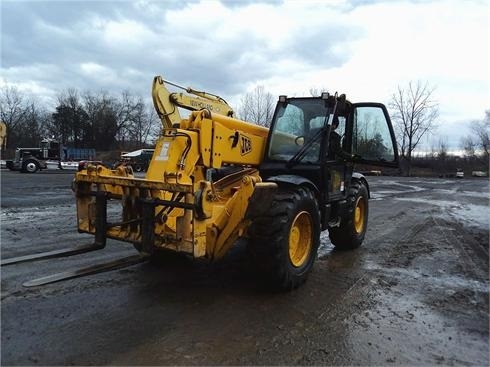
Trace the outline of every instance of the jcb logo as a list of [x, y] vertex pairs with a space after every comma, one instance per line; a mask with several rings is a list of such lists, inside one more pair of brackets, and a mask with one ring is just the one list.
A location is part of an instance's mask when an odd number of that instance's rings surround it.
[[242, 156], [247, 154], [251, 152], [252, 148], [252, 146], [251, 139], [247, 137], [242, 135], [241, 138], [241, 154]]

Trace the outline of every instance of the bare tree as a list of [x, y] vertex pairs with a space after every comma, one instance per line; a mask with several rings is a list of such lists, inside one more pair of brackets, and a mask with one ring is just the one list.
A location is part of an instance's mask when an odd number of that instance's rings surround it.
[[102, 91], [98, 93], [86, 92], [83, 97], [85, 110], [87, 114], [87, 121], [88, 121], [85, 133], [85, 140], [90, 146], [100, 150], [114, 149], [117, 145], [116, 136], [118, 129], [118, 113], [119, 105], [117, 100], [106, 92]]
[[117, 115], [117, 126], [116, 135], [119, 141], [124, 140], [127, 136], [130, 130], [132, 130], [132, 125], [138, 120], [141, 113], [144, 107], [143, 103], [142, 98], [134, 95], [130, 92], [126, 90], [127, 91], [123, 91], [120, 97], [117, 101], [115, 105], [115, 111]]
[[2, 89], [0, 96], [0, 117], [2, 121], [6, 123], [7, 127], [10, 129], [15, 129], [17, 125], [21, 122], [24, 117], [26, 112], [25, 109], [26, 102], [24, 97], [20, 93], [18, 89], [14, 87], [6, 87]]
[[471, 158], [475, 157], [477, 144], [475, 140], [472, 136], [468, 135], [461, 138], [460, 143], [461, 148], [464, 150], [466, 156]]
[[392, 111], [392, 116], [398, 139], [398, 143], [401, 157], [406, 163], [406, 174], [410, 177], [412, 153], [424, 136], [436, 128], [436, 120], [439, 113], [438, 104], [433, 99], [434, 88], [429, 87], [427, 83], [423, 84], [419, 81], [416, 83], [410, 82], [406, 88], [398, 87], [397, 91], [393, 95], [389, 106]]
[[158, 127], [160, 126], [160, 122], [153, 107], [145, 104], [140, 97], [140, 102], [136, 105], [137, 109], [131, 121], [126, 128], [126, 132], [125, 136], [131, 144], [135, 145], [134, 148], [141, 148], [141, 147], [149, 144], [155, 134], [158, 133]]
[[473, 121], [470, 126], [471, 134], [462, 138], [461, 141], [462, 148], [463, 148], [468, 156], [478, 156], [486, 162], [490, 162], [490, 110], [486, 110], [484, 119], [480, 121]]
[[157, 143], [156, 142], [161, 134], [162, 126], [161, 121], [157, 114], [153, 104], [149, 104], [145, 106], [147, 112], [146, 114], [148, 126], [144, 142], [147, 144], [154, 145]]
[[23, 96], [22, 96], [17, 88], [13, 87], [6, 87], [1, 90], [0, 97], [0, 119], [7, 125], [7, 142], [8, 146], [14, 146], [13, 144], [17, 143], [18, 137], [18, 131], [26, 115], [26, 106], [27, 102]]
[[482, 121], [473, 123], [471, 128], [473, 132], [476, 137], [477, 145], [478, 149], [481, 150], [483, 156], [488, 162], [490, 153], [490, 109], [485, 112], [485, 117]]
[[58, 105], [55, 112], [52, 115], [52, 119], [50, 129], [51, 133], [64, 144], [74, 144], [75, 148], [81, 146], [83, 142], [88, 122], [88, 117], [79, 94], [78, 90], [71, 88], [61, 92], [58, 96]]
[[448, 169], [447, 165], [448, 157], [448, 147], [447, 138], [442, 136], [439, 140], [438, 146], [437, 159], [437, 166], [440, 172], [440, 174], [444, 175], [447, 174]]
[[258, 86], [251, 92], [246, 94], [241, 100], [241, 104], [238, 110], [238, 115], [240, 119], [259, 125], [269, 127], [273, 116], [275, 104], [274, 103], [274, 98], [271, 93], [265, 91], [264, 86]]
[[4, 87], [0, 93], [0, 119], [7, 125], [7, 141], [8, 147], [13, 148], [19, 146], [37, 146], [46, 125], [47, 118], [47, 113], [44, 109], [39, 107], [40, 103], [27, 98], [15, 87]]
[[448, 148], [447, 137], [441, 137], [439, 140], [437, 157], [441, 160], [443, 160], [447, 159], [448, 155]]

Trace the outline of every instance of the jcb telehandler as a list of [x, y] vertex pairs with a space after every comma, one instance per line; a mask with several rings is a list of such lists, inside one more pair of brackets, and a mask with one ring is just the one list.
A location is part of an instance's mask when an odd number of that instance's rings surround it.
[[[292, 98], [280, 96], [269, 129], [205, 109], [193, 110], [187, 118], [176, 121], [171, 112], [178, 108], [165, 91], [162, 78], [156, 77], [153, 84], [154, 104], [164, 126], [145, 178], [135, 178], [130, 170], [121, 167], [111, 170], [101, 165], [89, 164], [76, 174], [74, 183], [77, 205], [78, 231], [95, 235], [95, 244], [71, 251], [81, 252], [103, 248], [108, 238], [132, 243], [140, 253], [140, 259], [146, 259], [168, 250], [212, 261], [222, 258], [239, 237], [248, 238], [247, 247], [259, 269], [273, 286], [279, 289], [293, 289], [305, 281], [316, 260], [321, 231], [328, 230], [331, 241], [337, 249], [352, 249], [361, 245], [367, 229], [369, 188], [366, 178], [352, 170], [355, 163], [395, 167], [398, 159], [393, 129], [385, 106], [378, 103], [351, 103], [342, 95], [323, 93], [320, 97]], [[43, 284], [39, 281], [27, 285]]]

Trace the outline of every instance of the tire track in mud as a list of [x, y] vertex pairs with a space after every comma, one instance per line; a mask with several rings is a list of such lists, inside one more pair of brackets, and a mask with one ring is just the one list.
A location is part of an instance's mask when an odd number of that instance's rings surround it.
[[[359, 352], [344, 365], [359, 362], [371, 364], [397, 363], [406, 364], [485, 364], [489, 361], [484, 352], [485, 348], [481, 341], [488, 338], [488, 308], [488, 277], [485, 273], [489, 263], [475, 261], [474, 241], [470, 246], [464, 239], [468, 236], [465, 231], [451, 230], [454, 223], [438, 219], [431, 210], [422, 210], [418, 207], [402, 207], [396, 215], [397, 220], [392, 228], [386, 229], [379, 225], [380, 229], [374, 231], [376, 237], [370, 237], [369, 242], [376, 245], [377, 249], [366, 254], [364, 265], [367, 274], [345, 295], [345, 303], [353, 302], [358, 304], [357, 312], [347, 316], [347, 333], [356, 344], [351, 347]], [[404, 331], [414, 339], [400, 340], [400, 330]], [[467, 350], [477, 351], [474, 355], [465, 354]], [[463, 239], [456, 237], [454, 233], [462, 233]], [[406, 218], [418, 218], [414, 223]], [[478, 316], [483, 323], [474, 322]], [[353, 305], [346, 309], [357, 310]]]
[[[386, 231], [370, 241], [376, 243], [382, 248], [388, 250], [390, 254], [380, 263], [369, 261], [369, 269], [374, 270], [381, 265], [385, 269], [377, 269], [393, 274], [396, 268], [400, 274], [409, 275], [404, 269], [414, 269], [413, 262], [417, 259], [427, 262], [440, 252], [449, 252], [455, 256], [451, 259], [453, 266], [457, 265], [464, 274], [468, 275], [472, 274], [479, 281], [488, 281], [488, 261], [481, 261], [481, 259], [488, 259], [488, 253], [470, 236], [464, 231], [463, 227], [456, 225], [445, 221], [437, 218], [429, 211], [424, 211], [423, 220], [413, 224], [405, 223], [402, 235], [394, 242], [386, 241], [397, 231]], [[459, 238], [453, 233], [459, 233]], [[419, 268], [418, 264], [415, 269]]]
[[[288, 327], [281, 327], [276, 333], [275, 337], [268, 341], [261, 343], [255, 364], [268, 364], [272, 362], [286, 365], [300, 365], [311, 364], [318, 365], [349, 364], [349, 356], [342, 353], [336, 355], [335, 351], [343, 350], [346, 346], [343, 341], [345, 337], [343, 327], [333, 326], [339, 319], [345, 318], [344, 311], [347, 299], [360, 287], [366, 282], [365, 275], [355, 272], [351, 272], [349, 267], [346, 263], [348, 254], [344, 252], [333, 252], [319, 260], [305, 287], [309, 293], [309, 297], [303, 299], [309, 303], [308, 312], [304, 314], [301, 320], [293, 323]], [[316, 284], [312, 288], [310, 284]], [[365, 298], [362, 302], [366, 304]]]
[[[461, 265], [465, 274], [474, 274], [480, 279], [485, 280], [489, 280], [488, 267], [488, 250], [480, 243], [474, 240], [473, 236], [469, 234], [464, 228], [464, 226], [457, 223], [449, 222], [432, 216], [431, 219], [433, 221], [434, 225], [442, 239], [446, 244], [450, 244], [454, 247], [449, 247], [456, 256], [461, 257]], [[486, 263], [481, 260], [483, 259], [487, 259]], [[480, 259], [477, 263], [476, 259]]]
[[[327, 258], [327, 266], [332, 275], [328, 279], [328, 283], [332, 285], [333, 291], [337, 296], [320, 310], [305, 331], [308, 336], [305, 341], [305, 352], [300, 359], [294, 360], [294, 364], [348, 365], [360, 359], [349, 351], [359, 349], [359, 345], [350, 345], [349, 334], [345, 326], [351, 323], [361, 327], [366, 327], [366, 323], [359, 316], [369, 312], [377, 303], [378, 288], [384, 286], [390, 288], [399, 283], [384, 273], [366, 267], [365, 257], [376, 257], [386, 251], [386, 247], [392, 247], [393, 233], [397, 232], [400, 224], [406, 224], [407, 209], [402, 207], [387, 220], [379, 222], [375, 219], [369, 221], [377, 224], [368, 229], [371, 235], [367, 237], [362, 247], [357, 250], [358, 256], [355, 262], [359, 263], [363, 271], [351, 273], [351, 266], [344, 264], [343, 273], [339, 271], [340, 266], [336, 265], [344, 256], [352, 262], [352, 255], [357, 252], [338, 253], [332, 251]], [[392, 356], [379, 349], [373, 344], [377, 356], [373, 359], [373, 363], [389, 362]], [[415, 233], [429, 225], [422, 223], [416, 223], [401, 239], [407, 241]], [[329, 330], [327, 328], [337, 324], [339, 319], [343, 320], [338, 327]], [[331, 340], [328, 342], [322, 342], [326, 338]], [[398, 332], [398, 329], [393, 328], [393, 332]], [[338, 351], [347, 352], [342, 354]], [[372, 233], [376, 234], [374, 238]]]
[[[488, 269], [488, 233], [478, 227], [485, 221], [482, 217], [473, 222], [471, 216], [483, 212], [488, 203], [474, 199], [481, 196], [471, 185], [468, 191], [456, 185], [448, 189], [438, 188], [432, 190], [430, 195], [425, 191], [421, 198], [420, 190], [412, 200], [411, 195], [402, 197], [395, 194], [396, 206], [404, 206], [411, 214], [406, 218], [418, 218], [419, 222], [412, 225], [400, 239], [395, 247], [398, 251], [392, 251], [382, 269], [376, 269], [380, 280], [387, 279], [385, 289], [389, 294], [402, 287], [415, 295], [421, 302], [417, 307], [424, 312], [425, 316], [419, 315], [422, 319], [432, 314], [437, 315], [433, 320], [458, 320], [456, 330], [463, 328], [460, 333], [476, 340], [474, 334], [485, 335], [488, 341], [488, 328], [474, 323], [474, 318], [480, 316], [484, 326], [488, 324], [488, 296], [489, 292]], [[448, 321], [438, 321], [441, 330]], [[470, 342], [467, 349], [476, 348]], [[398, 221], [402, 228], [406, 227], [405, 223]], [[474, 314], [468, 314], [468, 309], [473, 309]], [[394, 256], [398, 257], [400, 261], [393, 261]], [[405, 263], [400, 259], [406, 255]], [[379, 268], [376, 263], [372, 268]]]
[[[475, 258], [484, 258], [488, 259], [488, 251], [483, 243], [476, 241], [472, 233], [480, 230], [473, 228], [469, 228], [456, 217], [455, 220], [450, 222], [444, 219], [440, 218], [442, 214], [438, 202], [433, 203], [429, 201], [423, 203], [427, 205], [421, 208], [417, 206], [413, 209], [416, 213], [409, 217], [422, 218], [422, 222], [415, 223], [397, 243], [403, 248], [402, 253], [407, 254], [407, 250], [415, 255], [433, 252], [443, 246], [447, 250], [462, 258], [460, 260], [461, 265], [466, 274], [476, 269], [480, 277], [487, 273], [488, 263], [475, 262]], [[456, 202], [451, 205], [455, 208], [460, 208]]]

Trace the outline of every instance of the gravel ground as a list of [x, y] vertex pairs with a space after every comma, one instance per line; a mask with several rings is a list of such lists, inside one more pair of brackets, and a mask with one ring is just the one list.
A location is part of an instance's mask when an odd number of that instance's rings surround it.
[[[1, 365], [437, 365], [489, 365], [489, 179], [432, 179], [385, 177], [368, 177], [372, 193], [368, 231], [363, 247], [351, 252], [335, 252], [324, 232], [317, 263], [306, 284], [291, 293], [273, 293], [264, 288], [245, 259], [242, 241], [222, 262], [211, 264], [180, 261], [158, 264], [144, 263], [118, 270], [33, 288], [22, 287], [22, 283], [41, 276], [134, 254], [133, 246], [110, 241], [104, 250], [71, 257], [1, 267]], [[77, 233], [74, 200], [70, 185], [74, 173], [57, 171], [23, 174], [1, 170], [1, 259], [92, 242], [91, 237]]]

